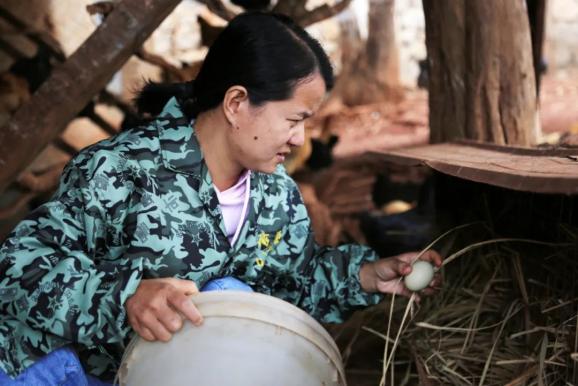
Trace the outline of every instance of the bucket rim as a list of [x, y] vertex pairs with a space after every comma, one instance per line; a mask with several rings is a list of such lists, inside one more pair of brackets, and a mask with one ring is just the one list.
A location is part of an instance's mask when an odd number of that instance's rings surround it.
[[[225, 291], [214, 291], [200, 292], [190, 296], [191, 300], [205, 319], [222, 317], [247, 319], [269, 324], [287, 330], [308, 341], [312, 344], [330, 360], [333, 366], [337, 371], [340, 385], [346, 386], [346, 381], [341, 354], [334, 340], [324, 327], [311, 316], [301, 309], [290, 303], [274, 296], [253, 292], [229, 290]], [[128, 363], [131, 353], [141, 345], [151, 345], [162, 344], [162, 342], [147, 342], [136, 334], [127, 347], [117, 375], [120, 385], [128, 370]], [[184, 328], [196, 328], [191, 325], [185, 324]]]

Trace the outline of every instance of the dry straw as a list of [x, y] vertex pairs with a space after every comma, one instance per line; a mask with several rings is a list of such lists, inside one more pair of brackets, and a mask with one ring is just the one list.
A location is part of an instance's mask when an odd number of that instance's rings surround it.
[[[444, 279], [441, 291], [417, 304], [415, 294], [410, 297], [404, 308], [396, 307], [396, 296], [392, 294], [386, 314], [387, 323], [383, 332], [383, 322], [362, 326], [365, 330], [385, 340], [380, 385], [468, 385], [578, 385], [578, 289], [574, 278], [578, 276], [578, 262], [575, 244], [555, 244], [525, 239], [498, 238], [470, 244], [449, 255], [444, 261], [442, 272]], [[420, 255], [451, 233], [474, 225], [468, 224], [448, 231], [423, 250]], [[378, 308], [374, 308], [367, 313], [383, 312]], [[369, 315], [363, 320], [372, 320]]]

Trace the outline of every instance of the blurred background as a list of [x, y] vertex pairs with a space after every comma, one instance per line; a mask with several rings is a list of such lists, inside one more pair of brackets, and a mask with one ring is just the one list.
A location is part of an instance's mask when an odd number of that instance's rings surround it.
[[[288, 159], [285, 166], [299, 184], [314, 225], [318, 243], [333, 245], [352, 241], [371, 245], [384, 256], [422, 248], [445, 230], [470, 221], [484, 222], [443, 240], [439, 249], [447, 255], [493, 237], [515, 237], [564, 245], [577, 242], [575, 188], [545, 193], [538, 188], [518, 189], [508, 180], [497, 187], [489, 181], [445, 175], [415, 162], [385, 162], [381, 155], [404, 149], [467, 140], [539, 151], [564, 151], [564, 170], [551, 167], [551, 174], [577, 188], [577, 171], [566, 175], [569, 160], [578, 155], [578, 0], [396, 0], [206, 0], [152, 1], [138, 7], [124, 6], [135, 1], [41, 0], [1, 0], [0, 11], [0, 239], [4, 239], [18, 221], [52, 195], [63, 167], [79, 150], [129, 127], [137, 118], [131, 101], [145, 81], [180, 82], [194, 78], [211, 42], [234, 15], [250, 9], [282, 12], [292, 17], [318, 39], [329, 54], [337, 77], [336, 86], [316, 116], [308, 122], [306, 144]], [[577, 269], [576, 248], [511, 246], [487, 248], [447, 268], [445, 286], [440, 296], [424, 301], [416, 318], [402, 326], [405, 301], [396, 299], [394, 325], [404, 331], [391, 375], [383, 376], [383, 341], [390, 300], [372, 310], [357, 314], [344, 326], [328, 326], [341, 347], [351, 385], [397, 384], [578, 385]], [[115, 13], [127, 16], [125, 26], [104, 28]], [[506, 166], [524, 175], [515, 160]], [[473, 150], [466, 150], [463, 159], [474, 157]]]

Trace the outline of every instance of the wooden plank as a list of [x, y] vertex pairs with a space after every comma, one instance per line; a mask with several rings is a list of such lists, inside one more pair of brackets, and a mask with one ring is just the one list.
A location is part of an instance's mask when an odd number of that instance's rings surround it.
[[390, 162], [407, 165], [425, 165], [440, 172], [460, 178], [516, 190], [541, 193], [578, 194], [578, 150], [567, 149], [555, 150], [503, 147], [501, 146], [461, 142], [463, 143], [444, 143], [417, 147], [376, 152], [381, 159]]
[[105, 21], [67, 61], [55, 67], [50, 77], [37, 91], [28, 102], [19, 109], [8, 124], [0, 130], [0, 191], [4, 190], [51, 141], [57, 137], [66, 126], [87, 104], [96, 93], [103, 89], [112, 76], [124, 63], [144, 42], [156, 28], [178, 4], [181, 0], [123, 0], [115, 4], [115, 10], [108, 15]]

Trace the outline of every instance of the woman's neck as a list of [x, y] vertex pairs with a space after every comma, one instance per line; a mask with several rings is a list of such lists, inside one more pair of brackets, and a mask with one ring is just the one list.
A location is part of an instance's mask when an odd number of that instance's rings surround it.
[[208, 111], [199, 115], [195, 121], [195, 132], [201, 148], [206, 163], [214, 185], [221, 191], [228, 189], [236, 183], [244, 170], [232, 157], [227, 139], [228, 123], [225, 118], [215, 111]]

